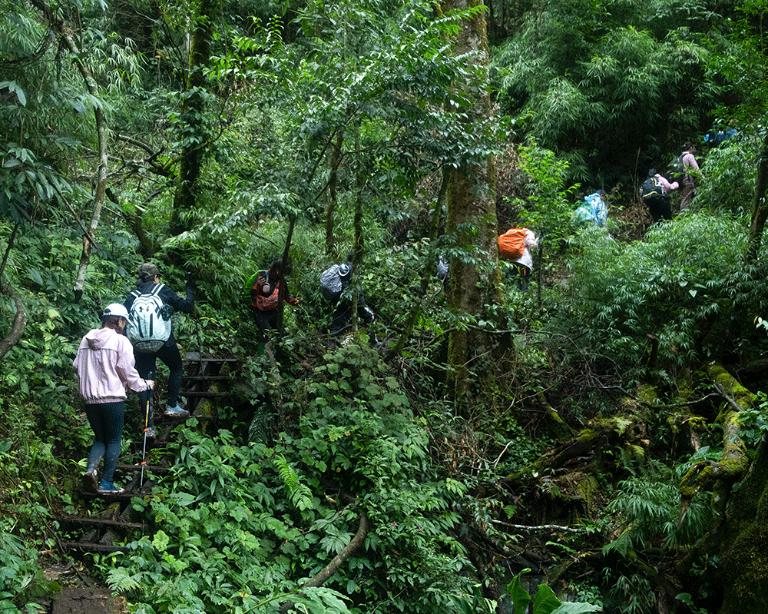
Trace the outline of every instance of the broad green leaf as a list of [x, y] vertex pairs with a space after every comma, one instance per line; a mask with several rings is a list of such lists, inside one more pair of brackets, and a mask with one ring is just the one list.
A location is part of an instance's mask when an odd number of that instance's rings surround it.
[[533, 614], [552, 614], [562, 603], [551, 588], [545, 584], [540, 584], [538, 587], [533, 606]]
[[531, 571], [528, 567], [516, 575], [506, 588], [508, 594], [512, 600], [514, 610], [514, 614], [525, 614], [532, 597], [522, 585], [521, 581], [521, 577], [525, 574]]

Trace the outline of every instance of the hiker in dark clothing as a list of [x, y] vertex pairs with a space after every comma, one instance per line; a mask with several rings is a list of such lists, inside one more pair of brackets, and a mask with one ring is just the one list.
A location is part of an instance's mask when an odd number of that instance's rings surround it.
[[[157, 357], [169, 368], [167, 399], [167, 406], [164, 414], [173, 417], [185, 417], [189, 415], [188, 411], [179, 405], [179, 400], [183, 371], [182, 359], [173, 332], [157, 352], [146, 352], [134, 350], [137, 371], [145, 379], [151, 372], [155, 372]], [[136, 289], [127, 296], [124, 304], [129, 313], [134, 302], [140, 295], [150, 293], [160, 284], [160, 272], [158, 267], [151, 263], [144, 263], [139, 267]], [[194, 307], [194, 284], [189, 273], [186, 282], [186, 298], [182, 298], [171, 289], [163, 284], [158, 293], [164, 307], [170, 309], [172, 314], [175, 311], [191, 313]], [[152, 416], [149, 416], [148, 431], [148, 437], [155, 437], [155, 432]]]
[[671, 206], [669, 193], [679, 188], [678, 182], [671, 183], [654, 169], [650, 169], [647, 177], [640, 189], [641, 198], [648, 208], [654, 224], [662, 219], [671, 220], [672, 216]]
[[[350, 285], [353, 268], [350, 261], [344, 263], [334, 264], [322, 273], [320, 279], [321, 292], [326, 300], [335, 307], [329, 329], [330, 334], [335, 336], [340, 334], [348, 329], [352, 316], [353, 301], [347, 290]], [[364, 293], [360, 290], [357, 297], [357, 315], [366, 324], [370, 324], [375, 318], [373, 311], [366, 305]]]
[[284, 272], [282, 261], [276, 260], [271, 263], [269, 269], [259, 272], [251, 288], [251, 308], [257, 325], [261, 333], [260, 345], [262, 348], [267, 336], [267, 331], [278, 328], [280, 311], [279, 299], [281, 292], [284, 302], [296, 307], [300, 301], [299, 297], [290, 295], [285, 276], [291, 271], [287, 266]]

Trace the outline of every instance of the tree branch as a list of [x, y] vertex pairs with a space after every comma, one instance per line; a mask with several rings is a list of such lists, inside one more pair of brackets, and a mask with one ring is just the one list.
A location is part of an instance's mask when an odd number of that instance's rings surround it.
[[[305, 583], [300, 586], [299, 593], [303, 589], [320, 587], [331, 577], [332, 577], [345, 561], [349, 559], [354, 552], [362, 545], [369, 530], [369, 522], [365, 512], [360, 512], [359, 525], [356, 533], [344, 549], [343, 549], [321, 570], [316, 574], [310, 577]], [[280, 608], [281, 614], [289, 612], [294, 606], [293, 602], [287, 601], [282, 604]]]
[[[74, 287], [75, 299], [79, 300], [82, 295], [94, 237], [99, 224], [102, 210], [104, 205], [108, 175], [107, 132], [105, 115], [102, 105], [94, 105], [94, 115], [98, 146], [98, 165], [96, 171], [96, 176], [94, 196], [94, 206], [88, 232], [83, 234], [82, 242], [83, 244], [78, 271]], [[59, 33], [65, 46], [74, 57], [74, 62], [85, 84], [86, 89], [91, 96], [98, 97], [99, 87], [85, 61], [70, 29], [61, 17], [55, 14], [46, 3], [41, 0], [30, 0], [31, 4], [43, 14], [51, 27]]]
[[0, 283], [0, 292], [11, 298], [15, 304], [16, 310], [16, 314], [13, 325], [10, 332], [4, 339], [0, 340], [0, 361], [4, 356], [20, 339], [24, 331], [26, 324], [26, 315], [24, 306], [19, 296], [11, 286], [5, 283]]

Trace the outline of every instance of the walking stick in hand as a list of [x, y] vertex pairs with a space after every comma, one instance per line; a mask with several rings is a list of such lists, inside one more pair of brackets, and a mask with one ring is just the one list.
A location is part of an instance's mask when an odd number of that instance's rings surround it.
[[[143, 432], [143, 444], [140, 477], [140, 492], [143, 487], [144, 472], [146, 464], [147, 441], [149, 425], [149, 420], [152, 410], [152, 401], [153, 393], [151, 388], [147, 388], [145, 392], [146, 397], [144, 401], [145, 411], [145, 420]], [[148, 379], [152, 380], [154, 375], [151, 371], [148, 375]]]

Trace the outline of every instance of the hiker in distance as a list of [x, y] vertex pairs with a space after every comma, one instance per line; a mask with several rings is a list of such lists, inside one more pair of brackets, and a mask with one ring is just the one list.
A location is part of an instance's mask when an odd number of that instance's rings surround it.
[[680, 207], [680, 211], [684, 210], [688, 207], [695, 196], [696, 192], [696, 184], [694, 176], [701, 176], [699, 166], [695, 157], [696, 149], [695, 145], [688, 142], [683, 145], [683, 151], [679, 159], [683, 174], [682, 181]]
[[[121, 303], [108, 304], [101, 314], [102, 328], [90, 330], [82, 339], [73, 364], [79, 379], [79, 392], [85, 403], [86, 414], [94, 434], [94, 440], [89, 452], [86, 472], [83, 477], [84, 488], [103, 494], [120, 494], [125, 490], [115, 486], [113, 481], [114, 473], [120, 451], [126, 401], [126, 388], [136, 392], [151, 390], [155, 381], [143, 379], [135, 369], [133, 350], [129, 341], [124, 335], [128, 320], [128, 311]], [[103, 456], [104, 466], [101, 481], [97, 481], [97, 467]]]
[[[194, 307], [194, 284], [188, 272], [186, 282], [186, 298], [182, 298], [170, 288], [160, 282], [160, 270], [154, 263], [143, 263], [139, 268], [136, 289], [129, 293], [124, 303], [129, 315], [128, 336], [133, 345], [137, 371], [143, 377], [148, 377], [150, 372], [155, 372], [156, 359], [159, 358], [169, 369], [167, 400], [164, 415], [174, 417], [185, 417], [189, 415], [188, 411], [179, 405], [179, 395], [181, 387], [183, 368], [181, 356], [173, 334], [171, 316], [176, 311], [191, 313]], [[152, 415], [148, 424], [147, 437], [155, 438], [155, 432]]]
[[669, 193], [679, 188], [678, 182], [670, 182], [653, 168], [648, 171], [647, 177], [640, 188], [640, 194], [641, 198], [647, 207], [654, 223], [662, 219], [668, 220], [672, 220], [672, 213]]
[[[352, 315], [353, 300], [347, 291], [350, 285], [353, 270], [351, 255], [346, 262], [333, 264], [321, 273], [320, 280], [321, 293], [326, 301], [334, 307], [329, 332], [332, 336], [337, 336], [348, 329]], [[373, 322], [375, 318], [374, 312], [366, 305], [364, 293], [360, 290], [357, 297], [357, 315], [366, 325]]]
[[281, 292], [284, 302], [296, 307], [300, 302], [300, 298], [290, 295], [285, 276], [290, 273], [289, 265], [284, 268], [281, 260], [274, 260], [267, 270], [259, 271], [256, 275], [250, 289], [251, 299], [250, 307], [261, 335], [259, 342], [259, 351], [262, 352], [267, 339], [267, 330], [278, 329], [280, 313], [280, 298]]
[[533, 266], [531, 250], [538, 246], [538, 240], [534, 232], [527, 228], [511, 228], [497, 238], [497, 244], [500, 258], [509, 261], [513, 265], [506, 270], [518, 278], [518, 288], [522, 291], [527, 291]]

